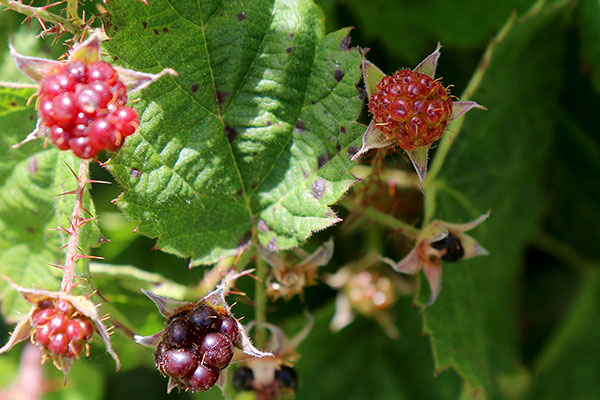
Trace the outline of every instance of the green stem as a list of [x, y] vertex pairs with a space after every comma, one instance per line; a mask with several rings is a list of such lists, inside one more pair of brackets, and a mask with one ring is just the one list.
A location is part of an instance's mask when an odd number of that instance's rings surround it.
[[[419, 236], [420, 230], [405, 222], [397, 219], [390, 215], [379, 211], [371, 207], [362, 207], [357, 211], [372, 221], [392, 229], [399, 231], [406, 236], [415, 239]], [[353, 202], [346, 200], [342, 200], [340, 203], [343, 207], [349, 210], [353, 210], [357, 208]]]
[[592, 327], [594, 322], [595, 310], [598, 303], [597, 299], [600, 283], [598, 267], [594, 266], [582, 281], [582, 286], [560, 326], [552, 337], [547, 343], [535, 360], [532, 367], [532, 372], [534, 376], [538, 376], [556, 365], [571, 345], [581, 338], [582, 332]]
[[585, 275], [589, 274], [593, 269], [594, 261], [584, 256], [567, 244], [542, 232], [537, 232], [533, 241], [534, 246], [568, 266]]
[[[53, 13], [49, 12], [44, 8], [40, 7], [35, 7], [21, 3], [20, 1], [10, 0], [0, 0], [0, 5], [4, 5], [6, 7], [24, 15], [32, 19], [34, 18], [42, 21], [51, 23], [55, 26], [59, 26], [66, 31], [75, 35], [80, 33], [85, 25], [78, 17], [73, 19], [61, 17]], [[70, 4], [73, 1], [69, 1]]]
[[256, 323], [255, 328], [255, 339], [256, 345], [260, 348], [266, 344], [267, 338], [267, 332], [263, 324], [267, 321], [266, 314], [266, 302], [267, 302], [265, 290], [265, 283], [268, 267], [266, 263], [256, 251], [256, 275], [257, 279], [255, 285], [255, 296], [254, 300], [255, 306], [255, 319]]
[[81, 22], [81, 21], [78, 15], [78, 8], [79, 0], [67, 0], [67, 4], [66, 9], [68, 18], [73, 21], [76, 21]]
[[[508, 20], [488, 45], [476, 70], [470, 80], [466, 88], [461, 95], [460, 100], [465, 101], [470, 99], [479, 87], [492, 59], [493, 54], [496, 47], [506, 36], [513, 26], [517, 16], [514, 12]], [[452, 137], [447, 134], [443, 136], [424, 182], [424, 188], [427, 189], [428, 185], [434, 180], [439, 173], [443, 165], [449, 151], [452, 145], [457, 138], [464, 123], [464, 116], [451, 122], [448, 126], [448, 130], [453, 133]]]

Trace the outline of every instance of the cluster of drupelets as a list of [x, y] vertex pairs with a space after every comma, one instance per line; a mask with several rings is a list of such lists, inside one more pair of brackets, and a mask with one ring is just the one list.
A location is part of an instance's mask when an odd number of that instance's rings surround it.
[[78, 358], [84, 351], [89, 354], [89, 344], [94, 332], [94, 327], [92, 321], [88, 318], [78, 313], [69, 302], [62, 300], [53, 300], [47, 299], [39, 302], [32, 315], [32, 341], [40, 345], [46, 355], [56, 360], [66, 358]]
[[119, 79], [117, 71], [108, 63], [99, 61], [87, 65], [81, 61], [70, 61], [62, 66], [56, 72], [45, 77], [41, 82], [39, 93], [38, 113], [47, 135], [60, 150], [72, 150], [77, 157], [84, 159], [94, 158], [101, 150], [118, 151], [123, 144], [125, 138], [135, 132], [139, 123], [138, 115], [132, 108], [125, 106], [127, 102], [127, 88]]
[[200, 392], [208, 390], [218, 381], [221, 370], [227, 367], [232, 359], [234, 351], [234, 346], [240, 347], [240, 333], [236, 319], [224, 310], [220, 310], [205, 303], [200, 303], [190, 310], [180, 312], [169, 319], [161, 341], [156, 348], [154, 355], [157, 367], [164, 374], [169, 376], [176, 382], [178, 387], [187, 391]]
[[452, 114], [453, 103], [446, 88], [438, 81], [424, 74], [409, 70], [399, 70], [394, 75], [384, 77], [377, 85], [378, 91], [370, 97], [369, 107], [378, 128], [385, 136], [396, 141], [403, 150], [413, 150], [418, 147], [429, 146], [440, 138]]

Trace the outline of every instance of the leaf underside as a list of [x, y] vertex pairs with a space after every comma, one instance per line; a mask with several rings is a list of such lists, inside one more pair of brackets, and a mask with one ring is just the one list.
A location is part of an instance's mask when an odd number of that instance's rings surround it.
[[151, 72], [167, 67], [174, 68], [180, 75], [176, 78], [165, 78], [145, 91], [136, 106], [141, 116], [141, 126], [138, 133], [129, 139], [118, 156], [109, 163], [109, 169], [126, 190], [117, 203], [129, 219], [139, 222], [139, 232], [158, 239], [157, 247], [164, 251], [191, 258], [194, 264], [211, 263], [224, 256], [235, 254], [255, 236], [263, 246], [275, 251], [297, 246], [314, 232], [335, 224], [339, 220], [330, 207], [356, 181], [349, 171], [352, 164], [350, 160], [364, 128], [355, 122], [362, 105], [355, 89], [360, 77], [360, 57], [356, 49], [349, 49], [349, 28], [324, 36], [323, 14], [311, 1], [299, 0], [241, 2], [184, 1], [152, 2], [147, 6], [125, 0], [111, 2], [108, 52], [130, 68]]

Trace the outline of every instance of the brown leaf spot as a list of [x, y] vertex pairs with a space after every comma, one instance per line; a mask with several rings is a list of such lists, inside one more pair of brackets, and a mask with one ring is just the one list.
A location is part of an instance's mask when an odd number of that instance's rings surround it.
[[234, 127], [226, 126], [225, 127], [225, 132], [228, 142], [231, 143], [234, 141], [238, 134], [238, 132]]
[[146, 21], [142, 21], [141, 23], [144, 29], [147, 29], [147, 23]]
[[356, 146], [352, 145], [348, 147], [347, 153], [349, 157], [350, 158], [351, 158], [357, 153], [359, 149]]
[[138, 176], [141, 176], [142, 172], [139, 170], [135, 168], [131, 168], [130, 172], [130, 176], [132, 179], [136, 179], [140, 177]]
[[347, 132], [346, 127], [342, 126], [341, 128], [340, 126], [340, 131], [343, 135], [344, 134]]
[[351, 38], [350, 35], [345, 36], [340, 43], [340, 47], [343, 51], [347, 51], [349, 50], [349, 46], [351, 42]]
[[333, 156], [332, 154], [328, 152], [327, 155], [321, 155], [317, 157], [317, 161], [318, 169], [322, 168], [327, 162], [333, 158]]
[[259, 230], [265, 233], [269, 232], [269, 228], [263, 219], [259, 220], [257, 225]]
[[159, 31], [157, 29], [153, 29], [153, 33], [156, 35], [159, 35]]
[[168, 33], [169, 32], [169, 28], [168, 27], [164, 27], [162, 31], [165, 33]]
[[35, 231], [33, 227], [29, 226], [25, 226], [25, 230], [28, 232], [33, 234], [34, 232], [35, 234]]
[[335, 71], [334, 72], [334, 77], [337, 82], [340, 82], [343, 78], [345, 74], [344, 73], [339, 67], [336, 67]]
[[291, 54], [293, 52], [293, 48], [291, 47], [287, 47], [285, 51], [286, 51], [287, 54]]
[[238, 247], [246, 247], [250, 242], [252, 235], [251, 231], [244, 233], [238, 242], [237, 248]]
[[191, 87], [191, 91], [194, 92], [195, 92], [199, 89], [199, 85], [197, 84], [193, 84]]
[[29, 173], [33, 175], [37, 173], [38, 169], [38, 165], [37, 158], [36, 156], [32, 156], [28, 164], [28, 169]]
[[227, 92], [222, 92], [218, 90], [216, 90], [216, 97], [219, 108], [222, 103], [224, 103], [225, 99], [229, 96], [229, 93]]
[[14, 101], [10, 102], [10, 104], [9, 102], [10, 106], [14, 107], [18, 106], [18, 103]]
[[302, 120], [300, 119], [299, 118], [294, 128], [294, 132], [299, 134], [303, 133], [306, 129], [304, 124]]
[[320, 178], [319, 178], [311, 185], [311, 189], [313, 197], [318, 200], [324, 196], [325, 189], [326, 183], [324, 179]]
[[238, 21], [243, 21], [247, 19], [247, 13], [245, 12], [241, 12], [239, 13], [238, 13], [236, 17], [237, 17]]

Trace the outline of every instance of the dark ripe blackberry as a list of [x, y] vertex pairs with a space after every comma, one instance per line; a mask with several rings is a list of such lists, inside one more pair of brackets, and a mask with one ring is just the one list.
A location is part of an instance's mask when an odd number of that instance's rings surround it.
[[252, 369], [248, 367], [241, 367], [234, 370], [233, 380], [233, 384], [234, 388], [238, 391], [248, 391], [253, 389], [252, 384], [253, 384], [254, 376]]
[[435, 242], [431, 243], [432, 247], [438, 250], [446, 250], [445, 254], [442, 255], [442, 260], [449, 262], [456, 262], [462, 259], [464, 255], [464, 249], [460, 240], [458, 237], [451, 233], [449, 233], [445, 238]]
[[200, 347], [200, 353], [203, 355], [199, 355], [205, 364], [213, 366], [221, 369], [227, 367], [233, 356], [233, 346], [228, 336], [221, 333], [208, 333], [204, 338]]
[[237, 321], [233, 316], [227, 316], [221, 321], [221, 325], [219, 331], [219, 332], [224, 334], [228, 336], [233, 344], [236, 345], [239, 343], [240, 338], [240, 334]]
[[189, 319], [193, 326], [201, 333], [218, 331], [220, 327], [221, 321], [218, 315], [215, 310], [208, 306], [203, 304], [200, 304], [190, 312]]
[[298, 384], [298, 380], [297, 375], [295, 369], [287, 366], [283, 366], [278, 370], [276, 370], [275, 375], [275, 380], [277, 381], [280, 388], [290, 389], [296, 391]]
[[219, 369], [217, 368], [202, 364], [199, 364], [196, 369], [188, 379], [190, 389], [194, 392], [201, 392], [209, 390], [217, 381], [219, 377]]
[[191, 351], [172, 349], [165, 351], [162, 355], [162, 362], [161, 367], [163, 372], [172, 377], [181, 378], [189, 375], [196, 369], [198, 364], [195, 356]]
[[169, 322], [164, 335], [163, 339], [168, 345], [172, 347], [183, 348], [189, 348], [191, 345], [194, 338], [194, 334], [191, 331], [190, 327], [184, 318], [175, 318]]
[[157, 346], [155, 349], [154, 354], [154, 359], [156, 366], [160, 369], [163, 362], [164, 354], [167, 350], [164, 341], [161, 341]]

